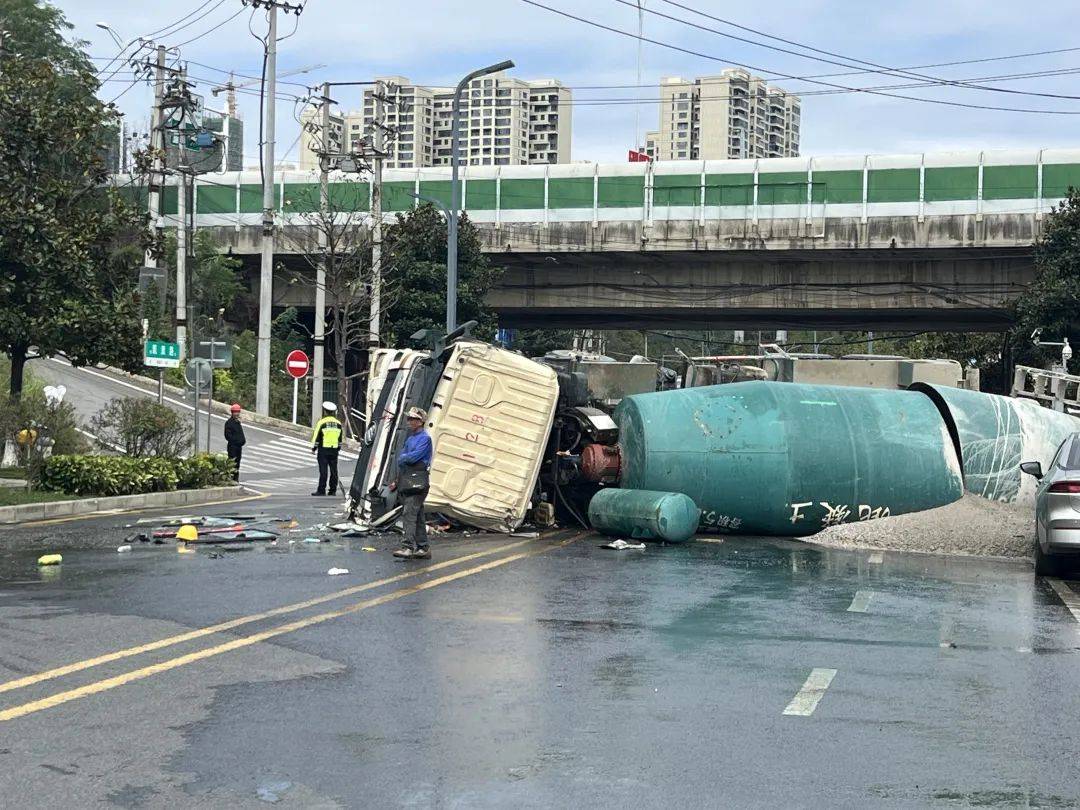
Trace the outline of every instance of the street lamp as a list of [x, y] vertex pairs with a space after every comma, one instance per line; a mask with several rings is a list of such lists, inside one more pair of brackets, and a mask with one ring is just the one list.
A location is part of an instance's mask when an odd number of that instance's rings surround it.
[[126, 50], [126, 47], [121, 40], [113, 28], [106, 23], [100, 21], [96, 23], [96, 27], [106, 31], [112, 38], [121, 50]]
[[459, 155], [461, 104], [461, 94], [471, 81], [479, 77], [514, 68], [513, 60], [506, 60], [474, 71], [464, 77], [455, 88], [452, 106], [451, 179], [451, 202], [448, 221], [447, 278], [447, 333], [452, 332], [457, 327], [457, 271], [458, 235], [458, 212], [460, 208], [459, 183]]
[[[418, 200], [430, 203], [440, 209], [447, 218], [448, 236], [447, 288], [446, 330], [448, 334], [456, 328], [456, 268], [452, 279], [450, 270], [449, 257], [450, 234], [456, 232], [456, 224], [452, 215], [450, 208], [438, 199], [417, 193], [408, 192], [411, 197]], [[451, 300], [452, 300], [455, 308], [451, 309]]]
[[97, 27], [107, 32], [114, 41], [120, 50], [117, 53], [111, 60], [98, 70], [98, 75], [103, 77], [108, 78], [115, 74], [116, 70], [108, 76], [104, 75], [109, 69], [135, 42], [144, 43], [151, 42], [140, 35], [132, 39], [125, 44], [114, 29], [107, 23], [100, 21], [95, 23]]

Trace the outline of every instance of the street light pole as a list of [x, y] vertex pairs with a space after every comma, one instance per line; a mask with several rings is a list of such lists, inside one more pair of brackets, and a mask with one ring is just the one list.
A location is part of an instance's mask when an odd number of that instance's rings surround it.
[[447, 294], [446, 325], [447, 333], [452, 332], [457, 327], [458, 227], [458, 213], [460, 209], [459, 181], [461, 97], [463, 90], [476, 78], [509, 69], [515, 66], [511, 59], [473, 71], [464, 77], [455, 88], [452, 106], [451, 163], [451, 202], [448, 223], [447, 276]]

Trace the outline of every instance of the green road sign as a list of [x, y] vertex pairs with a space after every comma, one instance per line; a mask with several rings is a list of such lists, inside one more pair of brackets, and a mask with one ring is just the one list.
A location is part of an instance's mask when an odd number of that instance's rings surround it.
[[179, 368], [181, 356], [179, 343], [149, 340], [144, 342], [144, 365], [150, 367]]

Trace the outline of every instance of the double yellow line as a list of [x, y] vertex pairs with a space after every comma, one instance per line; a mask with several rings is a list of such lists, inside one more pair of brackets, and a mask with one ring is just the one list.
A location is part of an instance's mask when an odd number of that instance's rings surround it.
[[[394, 601], [404, 597], [568, 545], [586, 534], [582, 532], [556, 543], [511, 554], [479, 565], [405, 587], [334, 610], [314, 615], [206, 648], [0, 711], [0, 722], [15, 719], [228, 652], [337, 618]], [[535, 541], [524, 540], [456, 558], [322, 596], [164, 638], [156, 641], [87, 659], [0, 684], [0, 693], [40, 683], [94, 667], [233, 629], [254, 622], [290, 613], [478, 559], [521, 548]]]

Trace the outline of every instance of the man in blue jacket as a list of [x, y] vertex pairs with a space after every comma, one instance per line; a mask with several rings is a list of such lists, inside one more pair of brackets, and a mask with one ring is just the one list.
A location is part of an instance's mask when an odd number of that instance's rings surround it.
[[[420, 408], [412, 407], [407, 412], [406, 421], [409, 433], [398, 459], [398, 480], [390, 486], [391, 491], [399, 491], [399, 499], [403, 506], [402, 516], [404, 533], [403, 546], [395, 552], [393, 556], [404, 559], [430, 559], [431, 555], [428, 542], [424, 512], [424, 503], [428, 491], [427, 476], [432, 460], [433, 450], [431, 438], [423, 427], [427, 414]], [[405, 473], [422, 473], [422, 488], [416, 489], [415, 483], [405, 478]]]

